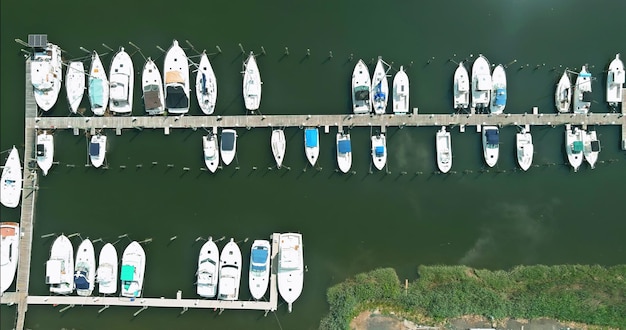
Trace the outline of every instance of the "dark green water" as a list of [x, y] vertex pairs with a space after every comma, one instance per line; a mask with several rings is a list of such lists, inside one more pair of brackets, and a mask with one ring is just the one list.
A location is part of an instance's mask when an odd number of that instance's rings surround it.
[[[218, 317], [213, 311], [190, 310], [180, 317], [178, 309], [148, 309], [133, 319], [134, 309], [113, 307], [98, 315], [96, 307], [76, 307], [63, 313], [50, 306], [29, 306], [25, 327], [33, 329], [168, 329], [172, 328], [273, 329], [314, 329], [327, 311], [325, 289], [357, 273], [379, 267], [394, 267], [402, 278], [415, 278], [418, 264], [462, 264], [493, 269], [508, 268], [518, 264], [551, 264], [574, 263], [612, 265], [626, 262], [623, 209], [626, 156], [619, 148], [620, 130], [616, 127], [597, 127], [603, 147], [596, 170], [584, 166], [577, 174], [564, 165], [563, 127], [533, 128], [536, 165], [527, 174], [515, 170], [514, 127], [504, 127], [498, 169], [484, 174], [480, 138], [470, 126], [463, 134], [453, 127], [454, 175], [436, 175], [434, 136], [437, 128], [388, 128], [389, 173], [370, 173], [369, 128], [352, 129], [355, 175], [347, 176], [335, 173], [334, 129], [321, 137], [320, 171], [307, 169], [302, 144], [302, 129], [288, 128], [285, 164], [292, 170], [268, 171], [273, 161], [269, 145], [270, 129], [239, 129], [238, 170], [232, 165], [214, 175], [202, 170], [201, 131], [179, 130], [166, 137], [161, 130], [125, 131], [121, 137], [109, 130], [108, 170], [85, 169], [87, 140], [68, 131], [55, 131], [57, 165], [40, 181], [33, 247], [30, 294], [45, 295], [44, 269], [52, 239], [40, 239], [41, 235], [60, 232], [113, 241], [126, 232], [132, 240], [154, 239], [145, 246], [147, 257], [145, 297], [173, 296], [181, 289], [184, 297], [195, 298], [194, 275], [200, 243], [194, 243], [197, 236], [235, 237], [247, 260], [252, 239], [266, 238], [273, 232], [298, 231], [304, 234], [305, 286], [290, 315], [283, 303], [275, 315], [249, 311], [226, 311]], [[454, 62], [482, 52], [493, 64], [518, 61], [507, 70], [509, 87], [506, 113], [525, 113], [537, 105], [541, 112], [553, 112], [553, 88], [564, 67], [575, 69], [588, 62], [595, 77], [593, 112], [608, 112], [604, 99], [605, 69], [616, 52], [626, 53], [622, 20], [626, 7], [625, 1], [391, 1], [288, 1], [138, 2], [113, 0], [103, 3], [72, 1], [47, 2], [34, 13], [29, 2], [1, 1], [1, 47], [0, 150], [7, 150], [14, 144], [23, 148], [24, 64], [16, 38], [26, 39], [28, 33], [45, 33], [65, 50], [67, 59], [83, 56], [80, 46], [106, 53], [103, 43], [115, 48], [134, 42], [162, 68], [162, 56], [156, 45], [166, 49], [174, 38], [213, 53], [218, 44], [224, 52], [210, 58], [218, 79], [217, 115], [242, 115], [240, 42], [246, 51], [267, 52], [258, 59], [264, 85], [261, 112], [268, 114], [341, 114], [350, 112], [349, 80], [355, 61], [348, 61], [351, 54], [368, 62], [379, 55], [396, 68], [404, 64], [411, 81], [411, 105], [424, 113], [449, 113]], [[1, 306], [1, 329], [12, 328], [15, 307]], [[63, 91], [56, 106], [47, 115], [66, 116], [68, 112]], [[19, 210], [2, 208], [2, 221], [19, 219]], [[247, 277], [244, 273], [240, 298], [248, 300]], [[135, 53], [135, 70], [140, 70], [144, 60]], [[193, 99], [191, 115], [201, 114]], [[120, 255], [128, 240], [116, 244]], [[134, 113], [142, 116], [138, 97]], [[110, 54], [102, 60], [108, 68]]]

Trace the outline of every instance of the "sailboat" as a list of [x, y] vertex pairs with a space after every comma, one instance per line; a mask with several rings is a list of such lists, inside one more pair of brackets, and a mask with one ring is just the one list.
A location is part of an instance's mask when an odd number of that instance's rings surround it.
[[164, 113], [165, 109], [165, 105], [163, 87], [163, 82], [158, 68], [151, 58], [147, 58], [146, 62], [142, 71], [142, 84], [144, 107], [147, 114], [152, 115], [159, 115]]
[[259, 70], [254, 54], [250, 52], [249, 56], [244, 64], [243, 87], [243, 94], [245, 106], [248, 111], [254, 111], [259, 109], [261, 99], [262, 83]]
[[212, 133], [203, 136], [202, 139], [203, 149], [203, 153], [205, 164], [209, 170], [213, 173], [216, 171], [219, 165], [219, 152], [217, 135]]
[[217, 246], [210, 236], [208, 240], [201, 248], [198, 259], [197, 282], [197, 294], [202, 297], [209, 298], [213, 298], [217, 293], [219, 273], [219, 251]]
[[570, 124], [565, 124], [565, 147], [568, 160], [575, 172], [577, 172], [582, 163], [583, 159], [583, 143], [582, 139], [581, 130], [576, 127], [571, 128]]
[[523, 171], [527, 171], [532, 163], [534, 151], [534, 147], [531, 133], [524, 129], [520, 132], [516, 133], [516, 148], [517, 160], [520, 167]]
[[62, 65], [61, 50], [59, 46], [48, 42], [45, 48], [36, 48], [30, 63], [31, 69], [31, 82], [33, 89], [35, 100], [38, 106], [44, 111], [50, 110], [57, 100], [61, 88], [62, 78]]
[[355, 66], [352, 76], [352, 94], [353, 110], [354, 114], [366, 114], [371, 112], [372, 108], [370, 93], [371, 93], [371, 79], [369, 75], [369, 70], [361, 58]]
[[452, 160], [451, 137], [450, 132], [446, 131], [446, 127], [442, 126], [440, 130], [436, 134], [436, 145], [437, 163], [439, 170], [443, 173], [447, 173], [451, 168], [452, 164]]
[[286, 141], [284, 131], [281, 129], [273, 129], [271, 137], [271, 147], [274, 158], [278, 169], [281, 169], [286, 149]]
[[235, 241], [231, 238], [230, 242], [227, 243], [223, 249], [220, 256], [218, 292], [218, 299], [223, 300], [238, 300], [241, 274], [242, 257], [241, 252]]
[[352, 162], [351, 143], [350, 137], [350, 133], [338, 132], [336, 136], [337, 160], [339, 168], [341, 172], [346, 173], [350, 170]]
[[270, 251], [271, 249], [270, 242], [266, 240], [255, 240], [252, 245], [251, 250], [249, 276], [249, 287], [252, 297], [257, 300], [262, 299], [266, 292], [269, 284], [270, 268]]
[[393, 100], [392, 99], [393, 106], [393, 114], [405, 114], [409, 112], [409, 80], [407, 75], [402, 66], [401, 66], [399, 71], [395, 75], [392, 83], [393, 87], [392, 86]]
[[174, 114], [186, 114], [189, 110], [189, 99], [190, 89], [188, 61], [187, 57], [184, 51], [179, 45], [178, 40], [173, 40], [173, 43], [168, 50], [165, 56], [164, 63], [164, 86], [165, 104], [168, 112]]
[[71, 241], [64, 235], [60, 235], [55, 240], [52, 245], [49, 259], [46, 263], [46, 284], [50, 285], [49, 289], [51, 293], [66, 295], [72, 293], [74, 289], [74, 282], [73, 278], [74, 274], [74, 251]]
[[84, 66], [83, 62], [79, 61], [71, 61], [68, 66], [66, 72], [66, 82], [65, 80], [66, 93], [71, 113], [77, 113], [79, 107], [84, 95], [86, 82], [85, 84], [86, 76], [84, 70]]
[[110, 72], [110, 109], [113, 114], [130, 115], [132, 111], [133, 102], [134, 80], [134, 71], [132, 59], [129, 54], [125, 52], [124, 47], [120, 47], [119, 51], [114, 56], [111, 63]]
[[288, 305], [288, 311], [291, 312], [293, 303], [297, 300], [301, 293], [303, 288], [304, 272], [303, 247], [302, 234], [296, 233], [284, 233], [280, 235], [278, 258], [277, 278], [279, 294]]
[[207, 55], [204, 51], [199, 62], [196, 78], [196, 94], [199, 106], [204, 114], [209, 115], [213, 113], [215, 109], [217, 94], [217, 86], [216, 77]]
[[93, 114], [99, 116], [103, 116], [107, 108], [109, 100], [109, 94], [110, 90], [109, 83], [104, 67], [97, 52], [93, 50], [92, 56], [92, 60], [89, 74], [88, 85], [88, 94], [91, 107]]
[[45, 176], [47, 174], [53, 163], [54, 151], [54, 146], [53, 135], [49, 134], [44, 130], [43, 132], [37, 135], [36, 152], [36, 157], [37, 163], [40, 168]]
[[583, 152], [584, 158], [589, 164], [592, 170], [594, 169], [601, 149], [600, 143], [597, 137], [597, 134], [595, 130], [591, 130], [587, 131], [581, 130], [583, 137]]
[[494, 167], [498, 161], [499, 155], [499, 130], [497, 126], [484, 126], [483, 128], [482, 139], [484, 158], [486, 162], [489, 167]]
[[384, 133], [379, 133], [381, 134], [371, 136], [371, 155], [374, 165], [378, 170], [382, 170], [386, 163], [387, 157], [386, 138]]
[[490, 72], [490, 65], [487, 59], [481, 54], [474, 62], [472, 68], [472, 94], [471, 107], [480, 109], [488, 107], [491, 98], [490, 96], [492, 88], [492, 78]]
[[110, 243], [106, 243], [101, 249], [98, 260], [97, 276], [98, 288], [100, 294], [112, 294], [116, 293], [117, 289], [118, 263], [118, 257], [116, 249], [114, 245]]
[[388, 99], [389, 92], [389, 88], [387, 80], [386, 71], [381, 57], [379, 57], [373, 74], [372, 83], [372, 102], [375, 114], [384, 114], [386, 110]]
[[574, 105], [573, 112], [576, 114], [587, 114], [589, 111], [591, 103], [591, 94], [592, 90], [591, 79], [591, 75], [587, 69], [587, 65], [583, 65], [583, 66], [576, 80], [576, 84], [574, 90], [574, 97], [573, 101]]
[[94, 289], [95, 283], [96, 263], [94, 249], [93, 245], [90, 239], [84, 239], [79, 246], [76, 254], [74, 272], [74, 282], [78, 296], [90, 296]]
[[616, 54], [615, 58], [611, 62], [608, 69], [607, 78], [607, 86], [606, 95], [609, 106], [616, 108], [618, 107], [619, 103], [621, 103], [623, 99], [623, 86], [625, 82], [626, 76], [623, 63], [620, 58], [620, 54]]
[[557, 85], [555, 93], [555, 105], [558, 112], [562, 113], [566, 113], [570, 111], [570, 108], [572, 97], [571, 83], [566, 70], [561, 77]]
[[507, 83], [505, 71], [503, 65], [499, 64], [493, 71], [492, 78], [492, 87], [490, 109], [490, 114], [499, 114], [503, 113], [506, 105], [507, 97]]
[[4, 165], [1, 176], [2, 186], [0, 192], [0, 200], [1, 204], [9, 208], [15, 208], [19, 204], [22, 188], [22, 177], [21, 164], [17, 147], [13, 146]]
[[222, 131], [220, 145], [220, 153], [223, 161], [225, 165], [229, 165], [233, 160], [236, 154], [236, 150], [237, 134], [234, 129], [223, 129]]
[[0, 296], [10, 287], [14, 280], [17, 269], [18, 258], [19, 254], [19, 241], [20, 235], [19, 224], [14, 222], [0, 222], [0, 235], [1, 239], [0, 244]]
[[142, 293], [145, 271], [146, 258], [144, 248], [137, 242], [133, 240], [126, 248], [123, 253], [120, 278], [121, 282], [121, 295], [124, 297], [129, 297], [133, 298], [140, 297]]
[[94, 167], [98, 168], [102, 166], [105, 160], [106, 152], [106, 143], [107, 139], [106, 135], [101, 135], [97, 134], [92, 136], [89, 145], [89, 154], [91, 162]]
[[469, 74], [462, 61], [458, 65], [457, 69], [455, 70], [453, 83], [454, 101], [454, 110], [460, 110], [465, 109], [469, 107], [470, 87], [469, 78]]
[[304, 139], [305, 154], [311, 166], [315, 166], [317, 160], [319, 155], [319, 132], [318, 128], [314, 127], [305, 128]]

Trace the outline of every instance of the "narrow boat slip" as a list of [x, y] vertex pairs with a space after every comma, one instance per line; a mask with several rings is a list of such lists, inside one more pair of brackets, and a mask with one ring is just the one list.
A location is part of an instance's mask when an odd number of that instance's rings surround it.
[[18, 150], [15, 146], [13, 146], [6, 161], [2, 170], [1, 180], [0, 201], [2, 205], [11, 208], [16, 208], [20, 201], [23, 182], [22, 178], [21, 163]]
[[163, 88], [163, 82], [158, 68], [152, 59], [148, 58], [144, 66], [142, 73], [142, 84], [144, 108], [147, 114], [152, 115], [156, 115], [163, 114], [165, 110], [165, 102]]
[[165, 56], [164, 63], [164, 85], [165, 105], [168, 112], [174, 114], [186, 114], [189, 110], [189, 99], [190, 89], [188, 59], [184, 51], [179, 45], [178, 40], [173, 40], [172, 46], [168, 50]]
[[19, 254], [19, 243], [20, 235], [19, 224], [14, 222], [0, 222], [0, 235], [1, 239], [0, 244], [0, 296], [10, 287], [14, 280], [16, 273]]
[[207, 115], [213, 114], [215, 108], [217, 96], [217, 83], [215, 75], [207, 54], [203, 52], [199, 63], [196, 78], [196, 94], [198, 103], [203, 113]]
[[407, 75], [402, 65], [399, 70], [394, 77], [393, 82], [393, 113], [398, 114], [405, 114], [409, 112], [409, 80]]
[[354, 114], [366, 114], [372, 112], [371, 95], [371, 80], [368, 69], [364, 62], [360, 59], [355, 66], [352, 76], [352, 84], [351, 86], [353, 110]]
[[258, 66], [254, 55], [251, 51], [248, 57], [244, 64], [243, 87], [243, 95], [245, 107], [249, 111], [254, 111], [259, 109], [261, 98], [262, 83]]
[[286, 149], [286, 141], [284, 131], [281, 129], [276, 129], [272, 131], [271, 140], [271, 147], [274, 158], [278, 169], [281, 169]]
[[92, 60], [89, 74], [88, 85], [88, 92], [91, 109], [94, 115], [99, 116], [103, 116], [108, 106], [110, 89], [109, 82], [100, 58], [97, 52], [93, 50], [92, 56]]

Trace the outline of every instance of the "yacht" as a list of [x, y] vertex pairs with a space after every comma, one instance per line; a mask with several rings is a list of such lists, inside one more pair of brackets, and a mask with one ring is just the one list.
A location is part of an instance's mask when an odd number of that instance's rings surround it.
[[483, 129], [482, 140], [484, 156], [486, 162], [489, 167], [494, 167], [498, 161], [499, 153], [499, 131], [498, 127], [494, 126], [484, 126]]
[[611, 62], [608, 69], [607, 78], [607, 88], [606, 93], [607, 101], [610, 107], [617, 108], [619, 104], [623, 99], [623, 86], [625, 82], [625, 74], [624, 67], [623, 63], [620, 58], [620, 54], [616, 54], [615, 58]]
[[305, 154], [311, 166], [315, 166], [319, 155], [319, 132], [318, 128], [314, 127], [309, 127], [305, 129], [304, 138], [304, 144]]
[[534, 149], [531, 133], [524, 129], [520, 132], [516, 133], [516, 140], [517, 160], [520, 167], [523, 171], [527, 171], [530, 167], [532, 163], [533, 159]]
[[366, 114], [371, 112], [372, 108], [370, 95], [371, 93], [371, 79], [369, 75], [369, 70], [361, 58], [355, 66], [352, 76], [352, 96], [353, 110], [354, 114]]
[[242, 257], [241, 252], [235, 241], [231, 238], [230, 242], [226, 244], [221, 253], [220, 257], [219, 274], [218, 295], [218, 299], [223, 300], [238, 300], [241, 274]]
[[555, 93], [555, 105], [558, 112], [562, 113], [566, 113], [570, 111], [570, 108], [572, 97], [571, 83], [566, 70], [561, 77], [557, 85]]
[[142, 296], [142, 289], [144, 280], [146, 259], [145, 252], [142, 246], [137, 242], [133, 240], [126, 248], [123, 253], [120, 278], [121, 282], [121, 295], [124, 297], [128, 297], [133, 298]]
[[494, 68], [492, 76], [492, 90], [490, 108], [490, 114], [499, 114], [503, 113], [506, 105], [507, 97], [507, 85], [506, 74], [503, 65], [500, 64]]
[[210, 133], [202, 137], [203, 151], [204, 158], [205, 164], [209, 170], [213, 173], [216, 171], [219, 165], [219, 151], [217, 135], [212, 133]]
[[62, 65], [61, 50], [59, 46], [48, 42], [45, 48], [35, 48], [30, 64], [31, 68], [31, 82], [33, 87], [34, 95], [37, 105], [44, 111], [50, 110], [57, 100], [61, 88], [62, 78]]
[[118, 266], [118, 257], [116, 249], [114, 245], [110, 243], [106, 243], [102, 248], [99, 255], [98, 262], [99, 262], [96, 276], [98, 284], [98, 289], [100, 294], [115, 294], [117, 290]]
[[338, 132], [336, 136], [337, 158], [338, 165], [341, 172], [346, 173], [350, 170], [352, 162], [351, 144], [350, 135], [349, 133]]
[[599, 153], [601, 149], [599, 139], [598, 141], [596, 130], [591, 130], [587, 131], [581, 130], [581, 133], [583, 137], [583, 152], [584, 158], [589, 164], [592, 169], [594, 168], [598, 158]]
[[255, 240], [252, 245], [251, 250], [249, 276], [249, 287], [252, 297], [256, 300], [262, 299], [266, 292], [269, 284], [270, 268], [270, 251], [271, 249], [270, 242], [266, 240]]
[[254, 54], [251, 51], [249, 56], [244, 64], [243, 87], [243, 94], [245, 106], [248, 111], [254, 111], [259, 109], [261, 98], [262, 83], [259, 70], [257, 64]]
[[101, 135], [97, 134], [92, 136], [90, 141], [89, 148], [89, 154], [91, 162], [94, 167], [98, 168], [102, 166], [105, 160], [106, 152], [106, 143], [107, 139], [106, 135]]
[[575, 86], [574, 91], [573, 106], [574, 104], [573, 112], [576, 114], [587, 114], [589, 111], [592, 99], [592, 94], [591, 96], [592, 88], [591, 81], [592, 77], [587, 69], [587, 65], [583, 65], [581, 72], [578, 75]]
[[393, 109], [393, 114], [405, 114], [409, 112], [409, 81], [408, 76], [404, 70], [402, 65], [399, 71], [395, 75], [392, 83], [393, 87], [392, 89], [393, 97], [392, 103]]
[[84, 95], [86, 82], [85, 83], [86, 78], [84, 66], [83, 62], [79, 61], [71, 61], [67, 67], [66, 74], [66, 79], [65, 84], [67, 97], [71, 113], [77, 113], [79, 107]]
[[110, 94], [110, 109], [113, 114], [130, 115], [132, 111], [133, 103], [134, 79], [134, 71], [132, 59], [122, 46], [112, 59], [110, 70]]
[[447, 173], [451, 168], [452, 164], [452, 160], [451, 137], [450, 132], [446, 131], [446, 127], [442, 126], [440, 130], [436, 134], [436, 145], [437, 161], [437, 165], [439, 169], [442, 173]]
[[284, 233], [280, 234], [277, 275], [278, 290], [281, 296], [288, 305], [288, 311], [291, 312], [293, 303], [300, 295], [303, 289], [304, 269], [302, 235], [298, 233]]
[[19, 252], [19, 241], [20, 235], [19, 224], [14, 222], [0, 222], [0, 234], [1, 238], [0, 245], [0, 296], [10, 287], [14, 280], [16, 272]]
[[179, 45], [178, 40], [173, 40], [173, 44], [168, 50], [165, 56], [164, 63], [164, 75], [165, 105], [169, 113], [174, 114], [186, 114], [189, 110], [189, 98], [190, 90], [188, 60], [184, 51]]
[[219, 267], [219, 251], [217, 246], [210, 236], [208, 240], [201, 248], [198, 259], [197, 282], [197, 294], [202, 297], [209, 298], [215, 297], [217, 293], [219, 273], [218, 275]]
[[469, 106], [470, 91], [469, 74], [462, 61], [460, 61], [454, 75], [453, 87], [454, 95], [454, 110], [460, 110], [467, 109]]
[[96, 264], [94, 248], [90, 239], [84, 239], [79, 246], [76, 254], [74, 272], [74, 282], [78, 296], [90, 296], [94, 290], [95, 282]]
[[273, 129], [271, 137], [271, 147], [274, 158], [278, 169], [281, 169], [286, 149], [286, 141], [284, 131], [281, 129]]
[[36, 157], [37, 163], [40, 168], [45, 176], [47, 174], [53, 163], [54, 152], [54, 148], [53, 135], [49, 134], [44, 130], [43, 132], [37, 135], [36, 150]]
[[565, 124], [565, 147], [568, 160], [575, 172], [577, 172], [582, 163], [584, 157], [583, 152], [584, 147], [583, 146], [581, 130], [576, 127], [571, 128], [570, 124]]
[[217, 84], [215, 75], [207, 54], [203, 52], [199, 63], [196, 78], [196, 95], [200, 108], [204, 114], [209, 115], [214, 113], [217, 95]]
[[159, 115], [163, 114], [165, 110], [165, 106], [162, 77], [158, 68], [151, 58], [147, 58], [142, 71], [142, 84], [144, 108], [147, 114], [152, 115]]
[[472, 68], [472, 93], [471, 108], [480, 109], [488, 107], [491, 99], [492, 81], [490, 65], [487, 59], [481, 54], [474, 62]]
[[389, 89], [385, 68], [381, 57], [379, 57], [373, 74], [371, 91], [372, 89], [372, 102], [375, 115], [376, 114], [384, 114], [386, 111], [387, 103], [388, 101]]
[[103, 65], [97, 52], [93, 50], [92, 59], [88, 81], [88, 94], [91, 107], [93, 114], [99, 116], [103, 116], [108, 106], [110, 88], [108, 79]]
[[49, 260], [46, 263], [46, 284], [50, 285], [50, 292], [52, 293], [66, 295], [72, 293], [74, 289], [74, 256], [73, 258], [74, 251], [71, 241], [64, 235], [60, 235], [55, 240], [52, 246]]
[[220, 145], [220, 151], [222, 159], [225, 165], [229, 165], [233, 160], [235, 158], [236, 152], [237, 132], [233, 129], [223, 129], [222, 131]]
[[4, 165], [1, 176], [2, 186], [0, 192], [0, 202], [5, 206], [9, 208], [16, 208], [20, 200], [22, 188], [22, 177], [21, 164], [17, 148], [13, 146]]
[[386, 138], [384, 133], [379, 133], [381, 134], [371, 136], [371, 154], [374, 165], [378, 170], [382, 170], [386, 164], [387, 156]]

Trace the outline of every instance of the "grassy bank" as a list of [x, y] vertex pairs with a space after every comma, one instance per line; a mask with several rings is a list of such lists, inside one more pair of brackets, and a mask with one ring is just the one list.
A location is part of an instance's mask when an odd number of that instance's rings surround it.
[[508, 271], [478, 270], [463, 266], [419, 266], [418, 279], [411, 281], [406, 289], [393, 269], [385, 268], [358, 275], [330, 288], [327, 293], [330, 311], [320, 324], [320, 329], [348, 329], [350, 320], [360, 312], [375, 307], [383, 307], [420, 323], [439, 324], [450, 318], [473, 314], [491, 316], [496, 319], [511, 318], [533, 319], [543, 317], [603, 326], [626, 328], [626, 265], [609, 267], [578, 265], [539, 266], [520, 266]]

